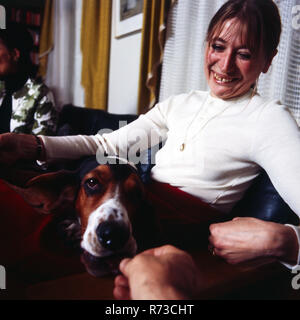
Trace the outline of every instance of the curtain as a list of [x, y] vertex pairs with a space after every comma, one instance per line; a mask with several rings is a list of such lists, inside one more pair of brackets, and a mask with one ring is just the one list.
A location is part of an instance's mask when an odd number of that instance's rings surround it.
[[[204, 60], [205, 38], [207, 28], [210, 20], [214, 14], [226, 0], [178, 0], [171, 10], [168, 22], [166, 40], [162, 70], [162, 75], [159, 100], [163, 100], [172, 95], [190, 91], [194, 89], [201, 90], [208, 90], [204, 73]], [[261, 76], [258, 85], [258, 92], [263, 96], [269, 98], [276, 98], [288, 106], [298, 122], [300, 123], [300, 38], [299, 33], [300, 23], [297, 19], [300, 10], [297, 10], [300, 0], [274, 0], [279, 8], [282, 20], [283, 28], [277, 56], [274, 59], [271, 67], [267, 74]]]
[[258, 92], [267, 97], [279, 99], [284, 104], [288, 106], [299, 124], [300, 124], [300, 43], [300, 15], [299, 18], [299, 29], [294, 22], [294, 18], [296, 18], [297, 12], [300, 13], [300, 6], [298, 10], [293, 9], [300, 5], [300, 0], [275, 0], [280, 12], [282, 23], [282, 32], [280, 42], [278, 49], [278, 53], [275, 57], [268, 73], [261, 75], [258, 84]]
[[81, 75], [81, 69], [82, 59], [80, 49], [81, 9], [82, 11], [82, 0], [53, 0], [54, 11], [53, 20], [53, 38], [54, 48], [48, 56], [48, 64], [46, 77], [45, 81], [48, 86], [54, 93], [56, 104], [59, 109], [63, 104], [71, 103], [76, 105], [83, 106], [84, 93], [80, 83]]
[[202, 90], [207, 90], [206, 79], [205, 81], [203, 59], [204, 55], [206, 30], [212, 16], [226, 0], [178, 0], [171, 10], [168, 22], [166, 40], [162, 70], [162, 75], [159, 100], [161, 101], [172, 95], [178, 94], [189, 91], [193, 89]]
[[110, 52], [111, 24], [112, 0], [89, 0], [87, 1], [83, 1], [82, 16], [81, 41], [81, 48], [83, 57], [82, 82], [85, 92], [85, 105], [90, 108], [107, 109], [108, 95], [109, 58]]
[[160, 67], [162, 62], [165, 30], [166, 26], [165, 24], [168, 11], [170, 7], [176, 0], [144, 0], [143, 15], [142, 40], [141, 51], [140, 76], [139, 77], [138, 102], [138, 113], [143, 113], [153, 106], [158, 101], [158, 95], [160, 72]]
[[51, 0], [46, 0], [44, 10], [43, 20], [40, 39], [39, 54], [39, 65], [38, 76], [45, 78], [47, 70], [48, 56], [51, 51], [53, 48], [53, 8], [54, 10], [53, 1]]

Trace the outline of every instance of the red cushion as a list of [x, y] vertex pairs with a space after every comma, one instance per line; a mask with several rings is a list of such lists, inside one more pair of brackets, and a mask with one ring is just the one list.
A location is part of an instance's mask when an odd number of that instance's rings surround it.
[[[38, 213], [23, 200], [22, 197], [0, 180], [0, 204], [1, 208], [0, 219], [0, 264], [16, 272], [21, 275], [23, 279], [29, 282], [53, 279], [60, 276], [75, 273], [84, 270], [80, 262], [80, 257], [70, 250], [66, 248], [55, 238], [55, 234], [48, 232], [47, 237], [43, 234], [54, 218], [50, 215], [42, 215]], [[52, 246], [48, 245], [50, 242]], [[44, 242], [45, 238], [47, 243]]]
[[209, 230], [209, 226], [211, 223], [220, 222], [229, 219], [229, 217], [211, 207], [200, 199], [189, 194], [175, 187], [169, 185], [169, 184], [153, 181], [147, 185], [147, 198], [154, 208], [156, 215], [158, 219], [164, 243], [170, 243], [183, 249], [192, 249], [202, 247], [207, 247], [208, 243]]
[[[1, 208], [0, 221], [0, 264], [11, 269], [19, 274], [25, 280], [31, 283], [37, 281], [53, 279], [62, 276], [79, 272], [84, 271], [84, 268], [80, 261], [80, 256], [64, 246], [59, 240], [53, 228], [56, 225], [50, 223], [54, 221], [53, 215], [42, 215], [38, 213], [23, 200], [22, 197], [0, 180], [0, 204]], [[223, 215], [198, 199], [170, 185], [156, 182], [152, 182], [147, 187], [147, 192], [148, 200], [151, 201], [161, 222], [163, 232], [169, 233], [170, 240], [180, 240], [188, 234], [197, 246], [200, 238], [198, 226], [201, 224], [205, 226], [206, 230], [209, 223], [222, 219]], [[180, 246], [181, 242], [174, 241], [173, 244]], [[203, 237], [207, 239], [207, 234], [204, 232]], [[196, 230], [196, 236], [191, 232]], [[189, 226], [185, 229], [184, 226]]]

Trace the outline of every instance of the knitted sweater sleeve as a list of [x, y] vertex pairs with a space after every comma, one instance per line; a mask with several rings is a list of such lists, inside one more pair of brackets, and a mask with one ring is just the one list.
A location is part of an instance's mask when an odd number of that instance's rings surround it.
[[[253, 139], [252, 152], [253, 160], [265, 170], [270, 178], [275, 188], [284, 200], [296, 214], [300, 217], [300, 198], [299, 194], [300, 186], [300, 130], [296, 122], [286, 107], [273, 103], [263, 109], [257, 122], [256, 132]], [[300, 249], [300, 227], [288, 225], [296, 232]], [[298, 257], [298, 264], [300, 264], [300, 251]], [[292, 269], [293, 266], [285, 264]]]
[[300, 185], [300, 130], [296, 122], [286, 107], [276, 104], [265, 107], [257, 121], [256, 130], [253, 140], [252, 151], [252, 159], [258, 164], [267, 172], [274, 186], [281, 196], [295, 213], [300, 217], [300, 199], [299, 195]]
[[84, 156], [95, 155], [101, 157], [105, 153], [109, 155], [119, 156], [123, 158], [134, 157], [140, 151], [145, 150], [151, 146], [155, 145], [166, 138], [167, 127], [166, 120], [166, 110], [168, 109], [169, 101], [159, 104], [146, 114], [141, 116], [136, 120], [129, 124], [113, 132], [101, 134], [101, 131], [97, 134], [93, 136], [87, 136], [83, 135], [56, 137], [41, 136], [45, 146], [47, 161], [55, 161], [71, 159], [77, 159]]

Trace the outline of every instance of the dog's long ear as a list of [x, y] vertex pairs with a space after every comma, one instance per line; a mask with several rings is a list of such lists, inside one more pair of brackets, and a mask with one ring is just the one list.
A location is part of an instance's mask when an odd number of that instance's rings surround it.
[[53, 213], [51, 214], [65, 213], [73, 208], [74, 208], [74, 202], [77, 192], [79, 184], [78, 176], [74, 172], [62, 170], [57, 172], [43, 174], [33, 178], [27, 182], [27, 184], [23, 187], [15, 186], [9, 183], [7, 184], [23, 197], [26, 202], [27, 202], [39, 212], [45, 214]]

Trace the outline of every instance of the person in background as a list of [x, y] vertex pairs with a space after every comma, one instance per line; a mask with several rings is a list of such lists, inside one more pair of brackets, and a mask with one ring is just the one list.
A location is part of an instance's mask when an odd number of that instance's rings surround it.
[[201, 281], [197, 272], [197, 268], [192, 258], [188, 253], [170, 245], [160, 247], [147, 250], [130, 259], [128, 258], [122, 260], [120, 264], [120, 270], [122, 274], [115, 277], [115, 284], [113, 292], [115, 298], [121, 300], [182, 300], [195, 298], [197, 291], [201, 285]]
[[33, 48], [33, 40], [29, 31], [22, 26], [14, 24], [8, 24], [6, 29], [0, 29], [0, 133], [10, 132], [32, 134], [54, 135], [56, 129], [57, 111], [54, 106], [54, 101], [52, 93], [42, 81], [35, 78], [36, 70], [36, 66], [32, 63], [30, 55]]

